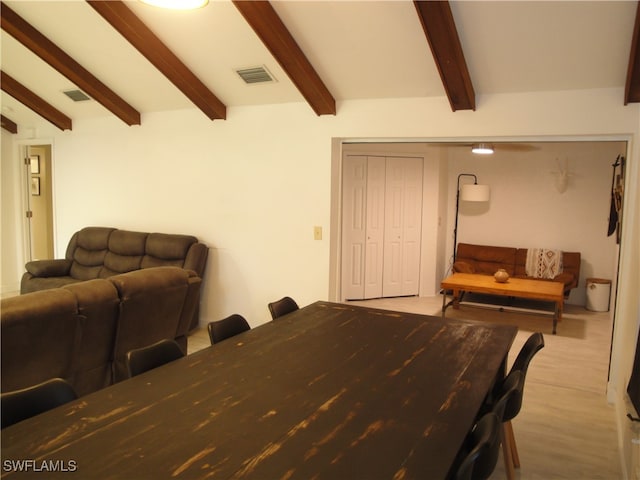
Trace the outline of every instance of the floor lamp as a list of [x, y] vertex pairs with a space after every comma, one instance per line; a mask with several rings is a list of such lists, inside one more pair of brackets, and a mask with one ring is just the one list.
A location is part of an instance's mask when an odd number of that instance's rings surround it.
[[[476, 175], [472, 174], [463, 173], [458, 175], [457, 180], [456, 207], [456, 211], [454, 233], [454, 245], [453, 260], [455, 263], [457, 250], [457, 234], [458, 222], [459, 206], [460, 200], [471, 202], [485, 202], [489, 201], [490, 195], [490, 190], [488, 185], [478, 185]], [[474, 184], [464, 184], [460, 187], [460, 178], [465, 176], [474, 178]]]

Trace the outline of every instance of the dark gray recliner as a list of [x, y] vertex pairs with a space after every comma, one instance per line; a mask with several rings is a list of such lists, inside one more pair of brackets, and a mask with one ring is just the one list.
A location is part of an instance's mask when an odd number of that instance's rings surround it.
[[[171, 266], [192, 270], [203, 280], [208, 254], [208, 247], [199, 241], [196, 237], [188, 235], [127, 231], [109, 227], [86, 227], [75, 233], [70, 239], [64, 259], [40, 260], [28, 262], [21, 283], [21, 294], [59, 287], [83, 281], [101, 278], [108, 278], [115, 275], [152, 267]], [[196, 309], [189, 325], [190, 330], [198, 327], [199, 309]]]

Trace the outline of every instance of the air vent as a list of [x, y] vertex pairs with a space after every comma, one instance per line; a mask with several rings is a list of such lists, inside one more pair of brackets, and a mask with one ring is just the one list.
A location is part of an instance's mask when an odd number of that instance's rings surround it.
[[236, 69], [237, 74], [248, 84], [252, 84], [272, 82], [276, 81], [269, 71], [263, 66], [254, 67], [241, 69]]
[[63, 91], [63, 93], [69, 97], [69, 98], [75, 102], [79, 102], [91, 100], [91, 98], [79, 89], [77, 89], [73, 90]]

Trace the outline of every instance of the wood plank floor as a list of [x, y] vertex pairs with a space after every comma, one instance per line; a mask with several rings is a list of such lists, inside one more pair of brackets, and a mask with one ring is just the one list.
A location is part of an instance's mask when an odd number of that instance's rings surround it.
[[[524, 311], [512, 312], [462, 306], [459, 310], [447, 309], [447, 317], [517, 325], [520, 329], [510, 356], [510, 363], [530, 334], [540, 330], [545, 336], [545, 348], [538, 353], [529, 367], [522, 410], [513, 423], [522, 468], [516, 471], [516, 478], [523, 480], [578, 479], [613, 480], [622, 478], [617, 441], [614, 408], [606, 402], [606, 388], [612, 326], [609, 312], [590, 312], [582, 307], [566, 305], [563, 320], [558, 325], [557, 335], [551, 335], [551, 318]], [[412, 297], [351, 302], [373, 307], [440, 316], [442, 297], [432, 297]], [[199, 329], [189, 339], [189, 352], [210, 346], [206, 329]], [[501, 458], [491, 479], [506, 478]]]

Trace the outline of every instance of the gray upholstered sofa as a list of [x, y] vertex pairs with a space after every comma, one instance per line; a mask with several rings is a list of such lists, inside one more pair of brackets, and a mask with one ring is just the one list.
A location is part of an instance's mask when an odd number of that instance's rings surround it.
[[[53, 288], [88, 280], [109, 278], [114, 275], [147, 268], [162, 266], [173, 266], [193, 271], [201, 280], [204, 276], [208, 252], [208, 248], [194, 236], [158, 233], [135, 232], [108, 227], [87, 227], [73, 234], [69, 242], [64, 259], [28, 261], [21, 283], [21, 294]], [[194, 316], [189, 325], [190, 329], [197, 328], [199, 309], [195, 309]]]
[[201, 278], [192, 271], [176, 267], [154, 267], [111, 276], [106, 279], [94, 279], [1, 299], [1, 386], [3, 392], [24, 388], [54, 377], [60, 377], [69, 381], [79, 395], [85, 395], [127, 378], [125, 359], [129, 350], [151, 344], [165, 338], [175, 339], [186, 353], [189, 325], [199, 301]]

